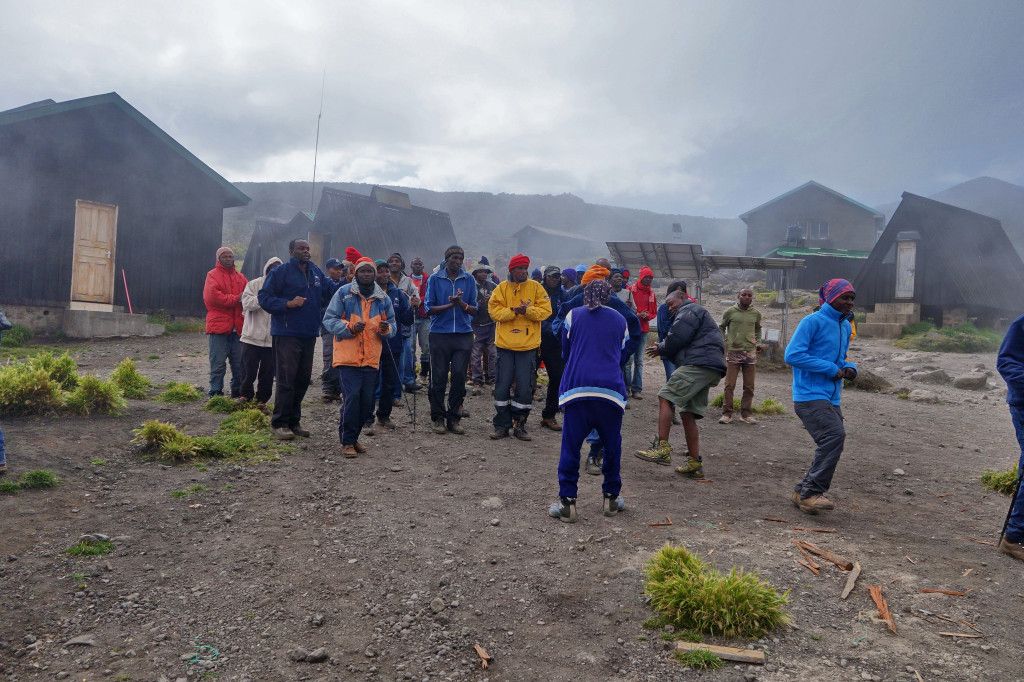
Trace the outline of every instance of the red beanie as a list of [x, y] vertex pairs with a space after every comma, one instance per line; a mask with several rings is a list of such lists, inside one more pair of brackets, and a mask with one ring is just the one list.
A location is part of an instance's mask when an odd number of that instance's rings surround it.
[[517, 267], [529, 267], [530, 263], [530, 259], [522, 254], [517, 254], [516, 256], [512, 257], [509, 263], [508, 267], [509, 271]]
[[346, 257], [344, 259], [352, 263], [356, 263], [361, 257], [362, 259], [362, 254], [358, 250], [353, 247], [348, 247], [345, 251]]

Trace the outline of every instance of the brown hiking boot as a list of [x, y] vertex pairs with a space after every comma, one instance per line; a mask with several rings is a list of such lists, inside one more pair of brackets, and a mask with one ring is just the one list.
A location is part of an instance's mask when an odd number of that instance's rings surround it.
[[527, 430], [526, 425], [526, 420], [522, 419], [514, 423], [513, 432], [514, 437], [520, 440], [527, 441], [531, 441], [532, 439]]
[[805, 498], [801, 498], [797, 492], [794, 492], [791, 498], [794, 505], [807, 514], [816, 515], [822, 511], [830, 511], [835, 509], [835, 504], [822, 495], [815, 495]]
[[505, 438], [509, 436], [508, 430], [502, 429], [495, 429], [490, 435], [489, 433], [489, 438], [493, 440], [497, 440]]
[[294, 434], [290, 428], [284, 427], [279, 428], [273, 428], [272, 431], [277, 438], [281, 440], [290, 440], [294, 438]]
[[556, 418], [552, 417], [553, 418], [542, 418], [541, 423], [544, 427], [554, 431], [558, 432], [562, 431], [562, 427], [557, 423]]
[[311, 433], [307, 430], [298, 425], [291, 427], [292, 433], [296, 436], [307, 438], [311, 436]]
[[342, 445], [342, 456], [346, 458], [353, 458], [357, 457], [357, 451], [353, 444]]
[[1004, 535], [999, 544], [1000, 551], [1020, 561], [1024, 561], [1024, 543], [1018, 543], [1010, 541]]
[[353, 448], [354, 448], [356, 453], [362, 454], [367, 452], [367, 448], [363, 445], [357, 441], [357, 442], [353, 444]]

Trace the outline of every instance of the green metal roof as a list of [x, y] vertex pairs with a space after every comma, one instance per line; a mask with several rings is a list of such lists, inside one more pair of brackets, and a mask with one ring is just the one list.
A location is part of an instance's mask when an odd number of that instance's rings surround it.
[[225, 208], [244, 206], [250, 202], [250, 198], [199, 159], [116, 93], [112, 92], [104, 94], [57, 103], [48, 100], [0, 113], [0, 126], [101, 105], [110, 104], [121, 110], [164, 143], [198, 170], [215, 182], [225, 191]]
[[881, 213], [836, 191], [829, 188], [814, 181], [810, 181], [766, 202], [740, 215], [739, 218], [744, 221], [752, 214], [790, 196], [791, 196], [805, 189], [813, 187], [824, 191], [852, 204], [868, 212], [875, 217], [884, 217]]
[[795, 257], [816, 256], [836, 257], [860, 259], [866, 259], [870, 254], [870, 252], [839, 249], [827, 249], [812, 247], [799, 247], [779, 246], [767, 253], [764, 257], [770, 257], [775, 256], [791, 258]]

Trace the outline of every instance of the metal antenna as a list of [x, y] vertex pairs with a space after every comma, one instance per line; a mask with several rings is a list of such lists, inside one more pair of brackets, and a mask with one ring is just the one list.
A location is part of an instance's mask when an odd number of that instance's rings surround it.
[[314, 155], [313, 177], [311, 191], [310, 213], [314, 213], [316, 172], [320, 124], [322, 113], [324, 97], [325, 85], [326, 69], [324, 69], [322, 79], [322, 87], [320, 109], [318, 114]]

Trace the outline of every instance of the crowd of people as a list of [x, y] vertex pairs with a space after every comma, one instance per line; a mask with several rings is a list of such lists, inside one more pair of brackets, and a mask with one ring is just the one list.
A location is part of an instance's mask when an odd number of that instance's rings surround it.
[[[512, 257], [501, 280], [484, 257], [467, 273], [463, 248], [447, 247], [443, 261], [429, 274], [421, 257], [411, 259], [409, 273], [401, 253], [375, 261], [349, 246], [344, 259], [330, 258], [322, 271], [311, 259], [309, 242], [297, 238], [289, 244], [289, 261], [268, 258], [260, 277], [250, 282], [236, 271], [232, 249], [222, 246], [203, 287], [210, 358], [209, 396], [224, 395], [226, 374], [230, 368], [229, 395], [269, 413], [267, 405], [275, 389], [271, 428], [282, 441], [312, 435], [302, 424], [302, 403], [312, 379], [316, 338], [322, 339], [322, 400], [340, 403], [338, 433], [343, 457], [356, 457], [368, 450], [359, 437], [396, 426], [390, 415], [405, 393], [420, 391], [415, 365], [418, 356], [421, 381], [426, 382], [433, 433], [463, 435], [467, 383], [476, 396], [490, 389], [494, 406], [490, 439], [532, 440], [528, 426], [541, 365], [548, 379], [539, 423], [562, 437], [558, 467], [558, 499], [548, 513], [564, 522], [575, 522], [582, 447], [587, 443], [586, 474], [602, 475], [603, 513], [612, 517], [625, 509], [620, 472], [623, 415], [633, 401], [643, 400], [644, 357], [662, 360], [666, 378], [658, 393], [658, 425], [650, 448], [635, 451], [636, 458], [659, 465], [672, 464], [671, 426], [682, 425], [685, 448], [677, 473], [692, 480], [705, 477], [698, 425], [708, 406], [709, 389], [725, 379], [721, 424], [733, 423], [735, 385], [742, 375], [739, 421], [754, 424], [753, 402], [757, 359], [761, 351], [762, 315], [754, 306], [753, 290], [744, 288], [719, 322], [689, 294], [685, 280], [671, 281], [661, 303], [652, 288], [653, 272], [645, 266], [631, 284], [629, 272], [599, 258], [592, 266], [530, 268], [531, 260], [522, 253]], [[856, 292], [849, 281], [834, 278], [819, 288], [819, 307], [800, 321], [784, 352], [791, 368], [794, 410], [816, 445], [810, 466], [791, 494], [792, 504], [809, 515], [833, 510], [836, 504], [827, 497], [847, 437], [840, 403], [844, 382], [857, 379], [857, 366], [848, 359]], [[1019, 472], [1024, 470], [1024, 315], [1012, 324], [999, 351], [998, 369], [1008, 385], [1007, 400], [1022, 452]], [[1019, 480], [999, 545], [1003, 552], [1024, 561], [1024, 502]], [[0, 477], [6, 472], [4, 439], [0, 430]], [[651, 321], [656, 325], [657, 341], [647, 344]]]

